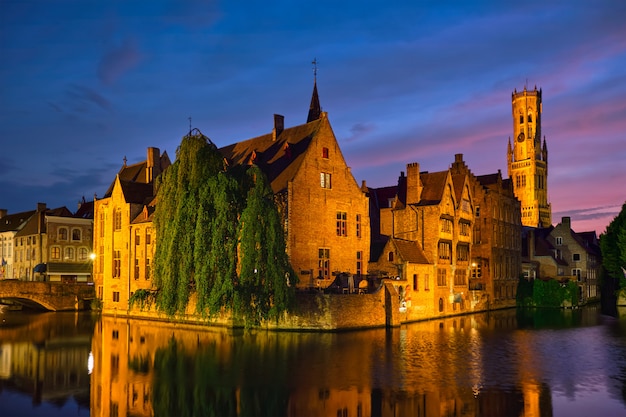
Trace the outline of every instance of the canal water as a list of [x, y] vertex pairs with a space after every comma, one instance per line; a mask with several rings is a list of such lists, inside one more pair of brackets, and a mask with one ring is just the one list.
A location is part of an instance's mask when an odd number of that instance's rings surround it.
[[233, 331], [110, 317], [98, 318], [86, 313], [60, 313], [28, 314], [21, 312], [0, 313], [0, 416], [84, 416], [111, 417], [134, 416], [408, 416], [626, 416], [626, 313], [617, 318], [602, 316], [594, 306], [575, 310], [558, 311], [546, 310], [519, 312], [514, 309], [411, 324], [399, 328], [335, 333]]

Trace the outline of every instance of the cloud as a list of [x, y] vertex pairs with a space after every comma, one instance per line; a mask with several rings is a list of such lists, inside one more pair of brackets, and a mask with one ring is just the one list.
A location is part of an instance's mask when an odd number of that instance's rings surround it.
[[101, 81], [107, 85], [112, 85], [121, 77], [126, 73], [138, 65], [142, 61], [142, 56], [139, 52], [135, 41], [126, 39], [122, 44], [106, 52], [98, 65], [97, 74]]
[[89, 104], [94, 104], [104, 110], [110, 111], [112, 107], [111, 103], [103, 96], [94, 90], [84, 86], [73, 84], [71, 84], [67, 90], [67, 94], [73, 101], [73, 108], [76, 110], [81, 112], [86, 111]]

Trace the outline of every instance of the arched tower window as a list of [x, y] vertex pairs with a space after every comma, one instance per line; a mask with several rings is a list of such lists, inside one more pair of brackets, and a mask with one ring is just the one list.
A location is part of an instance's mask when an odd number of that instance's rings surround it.
[[528, 123], [532, 123], [532, 115], [530, 114], [528, 114], [528, 118], [527, 119]]

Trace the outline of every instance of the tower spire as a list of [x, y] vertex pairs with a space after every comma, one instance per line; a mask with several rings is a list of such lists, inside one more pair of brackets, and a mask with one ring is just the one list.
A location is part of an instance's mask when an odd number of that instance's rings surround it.
[[321, 115], [321, 108], [317, 88], [316, 82], [317, 68], [317, 59], [315, 58], [312, 62], [313, 66], [314, 78], [314, 86], [310, 106], [307, 119], [307, 123], [319, 119]]

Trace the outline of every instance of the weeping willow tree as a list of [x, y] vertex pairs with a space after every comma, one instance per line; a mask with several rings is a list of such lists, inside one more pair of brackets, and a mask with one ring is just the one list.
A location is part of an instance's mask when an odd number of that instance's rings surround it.
[[156, 307], [170, 315], [184, 311], [187, 305], [192, 287], [200, 288], [204, 300], [207, 289], [212, 284], [195, 275], [197, 270], [206, 278], [207, 270], [199, 267], [206, 260], [207, 238], [201, 236], [211, 230], [201, 229], [209, 225], [216, 212], [214, 196], [223, 194], [213, 186], [215, 179], [223, 170], [223, 160], [216, 148], [204, 135], [197, 131], [184, 137], [176, 152], [176, 162], [165, 171], [160, 178], [154, 222], [157, 235], [157, 240], [154, 261], [154, 276], [157, 289]]
[[185, 311], [192, 291], [197, 294], [196, 313], [206, 317], [226, 310], [247, 325], [257, 324], [262, 320], [276, 317], [289, 308], [294, 298], [294, 274], [285, 251], [285, 238], [279, 214], [273, 199], [273, 194], [262, 171], [255, 166], [226, 171], [221, 154], [208, 138], [197, 132], [184, 137], [176, 153], [176, 161], [160, 178], [154, 222], [157, 236], [154, 264], [154, 283], [157, 291], [155, 307], [171, 316]]
[[240, 248], [239, 281], [233, 304], [247, 323], [255, 323], [267, 319], [275, 319], [283, 312], [289, 309], [293, 301], [296, 275], [292, 269], [285, 251], [285, 238], [280, 216], [274, 201], [274, 195], [265, 176], [257, 166], [252, 166], [246, 171], [252, 185], [246, 200], [246, 206], [241, 215], [239, 235]]

